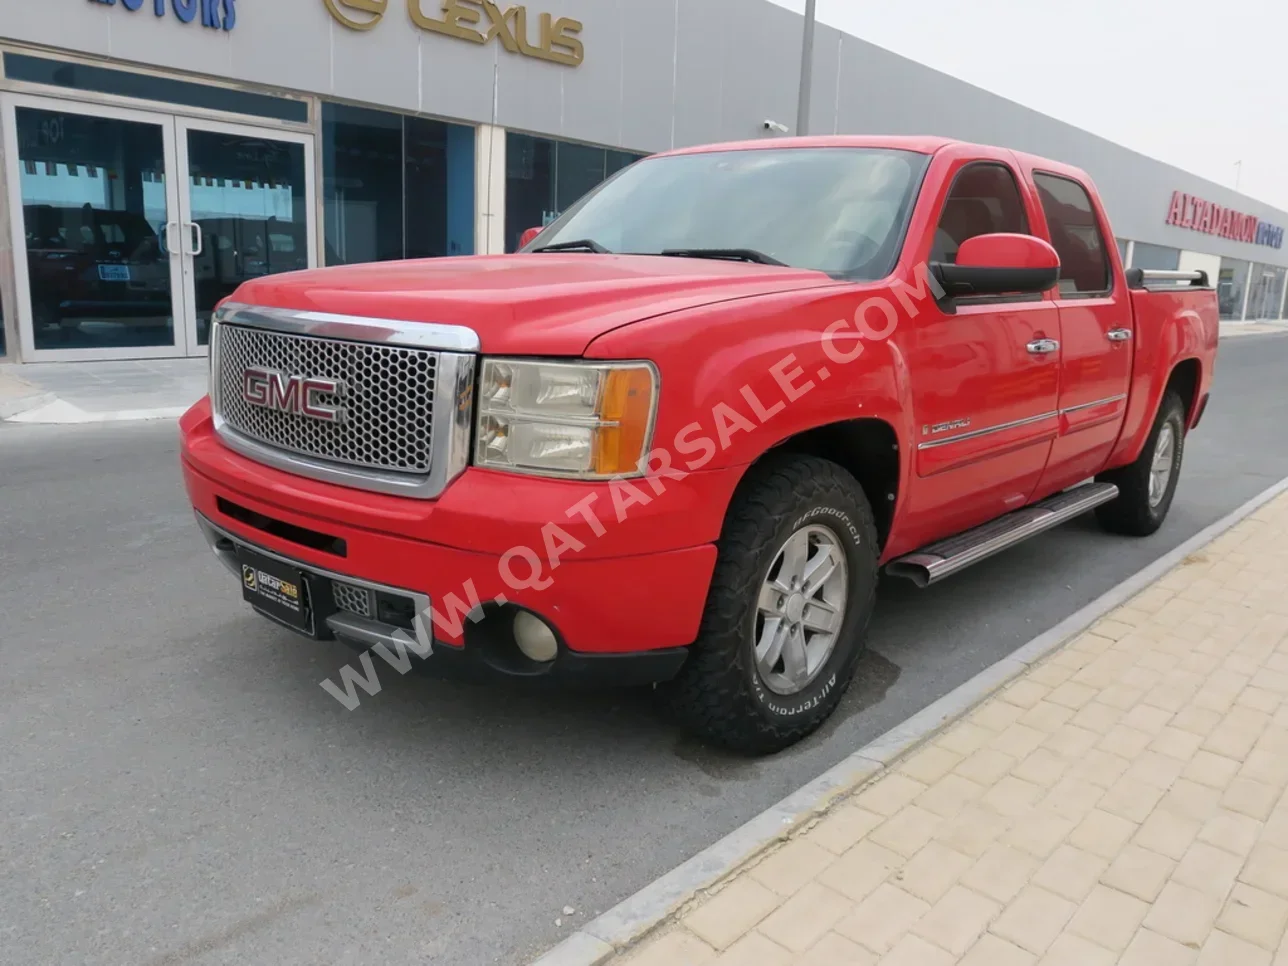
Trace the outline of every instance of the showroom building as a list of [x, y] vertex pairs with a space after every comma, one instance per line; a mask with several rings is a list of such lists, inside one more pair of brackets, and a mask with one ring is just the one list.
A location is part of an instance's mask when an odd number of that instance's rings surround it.
[[[513, 251], [524, 229], [548, 223], [586, 191], [648, 152], [706, 142], [777, 136], [795, 122], [802, 17], [765, 0], [279, 0], [10, 0], [13, 11], [0, 26], [0, 358], [24, 362], [203, 355], [212, 307], [246, 278], [316, 265]], [[940, 134], [1019, 149], [1079, 165], [1096, 179], [1118, 234], [1118, 249], [1129, 266], [1207, 271], [1217, 286], [1224, 319], [1284, 318], [1287, 214], [822, 25], [818, 28], [810, 133]]]

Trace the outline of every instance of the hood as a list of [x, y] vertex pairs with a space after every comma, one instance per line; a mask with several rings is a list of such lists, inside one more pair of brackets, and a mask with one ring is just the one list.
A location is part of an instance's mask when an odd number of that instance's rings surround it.
[[534, 253], [521, 255], [455, 257], [331, 267], [264, 277], [242, 284], [230, 301], [269, 307], [466, 326], [478, 332], [484, 354], [581, 355], [595, 338], [623, 325], [672, 312], [728, 300], [838, 284], [822, 272], [727, 261], [654, 256]]

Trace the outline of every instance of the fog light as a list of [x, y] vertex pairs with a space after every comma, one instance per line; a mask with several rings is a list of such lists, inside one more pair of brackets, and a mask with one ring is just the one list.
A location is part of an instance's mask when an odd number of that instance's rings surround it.
[[531, 660], [542, 663], [553, 661], [557, 655], [558, 647], [554, 632], [544, 621], [527, 611], [519, 611], [514, 618], [513, 629], [516, 642], [521, 652]]

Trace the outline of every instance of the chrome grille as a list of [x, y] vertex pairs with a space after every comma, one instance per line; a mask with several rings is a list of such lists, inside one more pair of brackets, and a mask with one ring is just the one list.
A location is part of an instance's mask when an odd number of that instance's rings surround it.
[[371, 618], [373, 614], [371, 591], [365, 588], [337, 581], [332, 581], [332, 591], [335, 604], [338, 609], [366, 618]]
[[[217, 414], [237, 433], [268, 446], [306, 456], [365, 469], [422, 475], [430, 473], [433, 451], [433, 398], [440, 354], [428, 349], [300, 335], [223, 323], [217, 326], [216, 344], [212, 346]], [[274, 370], [294, 376], [329, 379], [345, 384], [343, 396], [320, 392], [313, 399], [324, 407], [344, 407], [345, 419], [331, 423], [304, 415], [250, 404], [243, 397], [243, 377], [248, 366]]]

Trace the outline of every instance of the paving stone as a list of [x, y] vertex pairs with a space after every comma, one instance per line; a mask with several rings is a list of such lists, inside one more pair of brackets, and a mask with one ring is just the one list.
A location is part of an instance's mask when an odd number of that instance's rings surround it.
[[739, 878], [728, 885], [684, 918], [683, 923], [691, 932], [715, 949], [724, 949], [751, 929], [780, 904], [780, 897], [752, 878]]
[[959, 957], [965, 954], [985, 932], [990, 922], [1002, 909], [1002, 905], [958, 884], [954, 887], [921, 918], [913, 929], [914, 933]]
[[891, 883], [928, 903], [935, 903], [951, 889], [973, 865], [976, 860], [936, 842], [930, 842], [890, 878]]
[[1150, 908], [1148, 904], [1127, 894], [1103, 885], [1097, 885], [1083, 902], [1068, 924], [1068, 931], [1113, 951], [1122, 951], [1127, 947]]
[[771, 940], [794, 952], [803, 952], [813, 946], [840, 920], [853, 911], [854, 903], [843, 895], [816, 883], [809, 883], [759, 924], [758, 931]]
[[1009, 942], [991, 934], [986, 934], [977, 942], [960, 962], [957, 966], [1035, 966], [1037, 960], [1034, 955]]
[[1159, 897], [1153, 904], [1143, 923], [1147, 928], [1186, 946], [1197, 949], [1206, 938], [1221, 907], [1220, 900], [1193, 888], [1171, 881], [1164, 888]]
[[836, 855], [809, 839], [801, 838], [789, 843], [752, 868], [749, 873], [751, 877], [770, 890], [782, 896], [790, 896], [816, 877], [836, 859]]
[[1029, 885], [1008, 906], [990, 928], [991, 932], [1036, 955], [1043, 955], [1065, 927], [1077, 909], [1075, 904], [1035, 885]]
[[1241, 882], [1235, 885], [1217, 922], [1220, 929], [1234, 936], [1267, 950], [1273, 950], [1277, 948], [1288, 925], [1288, 901]]
[[1103, 876], [1101, 882], [1151, 904], [1156, 900], [1175, 868], [1176, 862], [1162, 855], [1136, 845], [1129, 845], [1118, 853]]
[[1034, 883], [1070, 901], [1081, 903], [1092, 891], [1110, 864], [1105, 858], [1069, 845], [1064, 845], [1054, 852], [1033, 877]]
[[836, 925], [835, 931], [869, 949], [884, 956], [917, 922], [931, 908], [929, 904], [890, 884], [883, 884], [857, 907], [855, 911]]
[[838, 808], [810, 831], [807, 836], [809, 840], [834, 853], [840, 855], [853, 846], [884, 820], [884, 816], [850, 805], [846, 805]]
[[829, 932], [822, 939], [794, 961], [794, 966], [876, 966], [877, 960], [876, 954], [833, 932]]

